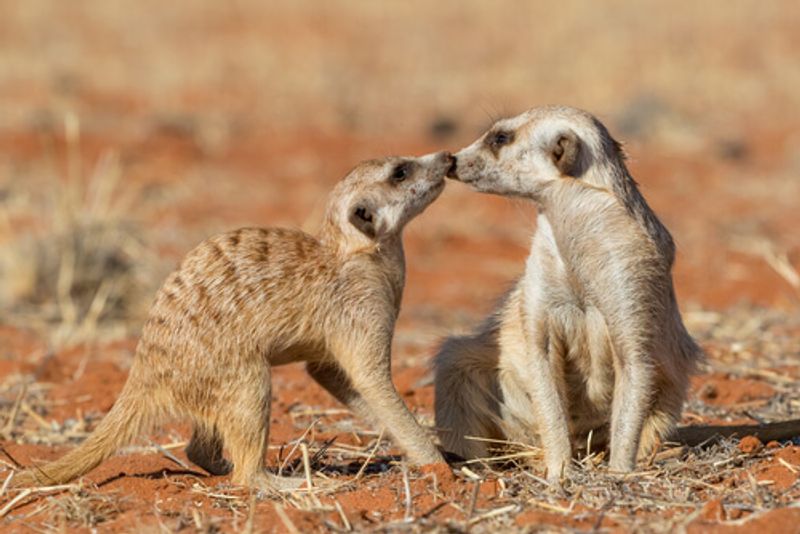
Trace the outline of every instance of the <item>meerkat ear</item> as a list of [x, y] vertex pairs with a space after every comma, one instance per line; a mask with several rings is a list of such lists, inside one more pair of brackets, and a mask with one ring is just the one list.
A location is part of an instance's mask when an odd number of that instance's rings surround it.
[[375, 238], [377, 233], [376, 230], [375, 216], [374, 209], [367, 203], [362, 202], [355, 205], [351, 210], [349, 218], [349, 222], [365, 235], [370, 238]]
[[554, 163], [562, 175], [575, 176], [578, 174], [578, 166], [580, 154], [580, 140], [576, 134], [571, 130], [567, 130], [556, 135], [550, 147], [550, 153]]

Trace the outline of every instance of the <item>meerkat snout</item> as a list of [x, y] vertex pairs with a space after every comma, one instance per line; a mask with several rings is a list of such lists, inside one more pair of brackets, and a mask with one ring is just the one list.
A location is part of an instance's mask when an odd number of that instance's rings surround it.
[[443, 171], [440, 176], [436, 175], [442, 179], [447, 176], [452, 172], [454, 172], [456, 164], [456, 158], [448, 151], [444, 151], [434, 154], [434, 163], [436, 166], [437, 170], [442, 169]]

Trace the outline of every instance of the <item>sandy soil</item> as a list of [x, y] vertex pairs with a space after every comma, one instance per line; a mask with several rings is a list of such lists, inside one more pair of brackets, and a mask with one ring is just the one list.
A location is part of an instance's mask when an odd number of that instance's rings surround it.
[[[632, 173], [680, 245], [674, 280], [687, 324], [709, 355], [685, 408], [685, 424], [773, 421], [800, 415], [800, 208], [798, 11], [780, 3], [735, 2], [724, 10], [695, 5], [610, 2], [605, 9], [567, 1], [557, 8], [503, 2], [502, 10], [474, 2], [432, 8], [427, 3], [322, 5], [305, 1], [286, 4], [142, 1], [130, 6], [95, 1], [75, 6], [38, 0], [0, 4], [0, 460], [5, 469], [58, 457], [81, 441], [111, 407], [125, 380], [148, 301], [167, 273], [194, 244], [213, 233], [243, 225], [317, 227], [328, 189], [358, 160], [387, 153], [420, 153], [467, 144], [494, 116], [549, 102], [578, 105], [596, 112], [627, 145]], [[751, 438], [702, 449], [669, 449], [629, 478], [609, 483], [599, 458], [583, 459], [584, 474], [562, 495], [551, 494], [536, 478], [540, 470], [506, 465], [452, 471], [444, 466], [405, 468], [392, 445], [311, 383], [300, 366], [286, 366], [276, 370], [269, 463], [303, 475], [299, 443], [310, 451], [315, 491], [277, 499], [254, 496], [190, 464], [181, 450], [189, 429], [178, 422], [142, 438], [71, 487], [32, 494], [7, 507], [18, 491], [2, 492], [0, 528], [6, 531], [143, 531], [264, 532], [346, 530], [548, 530], [581, 531], [800, 532], [800, 441], [763, 444]], [[533, 225], [533, 209], [523, 203], [478, 195], [451, 183], [440, 199], [406, 231], [408, 279], [394, 350], [395, 384], [424, 423], [432, 424], [431, 357], [441, 337], [472, 327], [521, 271]]]

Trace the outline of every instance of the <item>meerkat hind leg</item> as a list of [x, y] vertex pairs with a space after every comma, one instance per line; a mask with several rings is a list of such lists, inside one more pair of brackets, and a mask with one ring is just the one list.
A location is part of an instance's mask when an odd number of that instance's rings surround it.
[[221, 414], [217, 423], [220, 434], [225, 445], [229, 452], [233, 466], [231, 479], [234, 484], [255, 488], [269, 492], [273, 492], [283, 489], [300, 487], [304, 479], [282, 477], [266, 472], [265, 463], [270, 420], [270, 394], [271, 388], [269, 368], [254, 370], [248, 378], [246, 369], [242, 374], [236, 394], [229, 397], [219, 408]]

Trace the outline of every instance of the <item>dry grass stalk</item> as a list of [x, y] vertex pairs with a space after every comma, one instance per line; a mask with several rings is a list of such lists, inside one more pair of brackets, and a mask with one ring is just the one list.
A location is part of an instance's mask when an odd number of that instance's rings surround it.
[[407, 522], [413, 520], [413, 514], [412, 510], [413, 502], [411, 494], [411, 490], [410, 485], [408, 474], [408, 468], [405, 462], [401, 462], [401, 469], [403, 477], [403, 484], [405, 499], [405, 507], [404, 520]]
[[292, 448], [287, 455], [283, 460], [278, 470], [278, 476], [282, 475], [284, 470], [288, 463], [291, 458], [303, 442], [303, 441], [317, 423], [319, 421], [315, 419], [308, 426], [300, 437], [294, 440], [294, 444]]
[[151, 446], [154, 448], [165, 457], [176, 464], [184, 469], [190, 469], [190, 467], [183, 461], [170, 452], [165, 448], [158, 444], [151, 441]]
[[305, 477], [306, 479], [307, 490], [312, 491], [313, 489], [313, 485], [311, 475], [311, 470], [309, 458], [308, 447], [305, 443], [301, 443], [300, 448], [301, 446], [302, 457]]
[[286, 529], [292, 534], [300, 534], [300, 532], [294, 524], [291, 519], [286, 512], [284, 507], [276, 501], [273, 505], [276, 512], [281, 521]]
[[375, 441], [375, 445], [369, 452], [365, 460], [361, 466], [359, 470], [351, 482], [357, 482], [362, 476], [366, 468], [374, 457], [376, 452], [380, 445], [384, 434], [384, 429], [382, 429], [378, 437]]
[[72, 488], [68, 494], [62, 497], [50, 500], [50, 508], [54, 510], [51, 516], [57, 524], [78, 527], [93, 528], [100, 524], [112, 519], [119, 514], [119, 500], [113, 496], [90, 492], [83, 488]]
[[337, 499], [334, 499], [334, 506], [342, 521], [343, 526], [345, 531], [349, 532], [353, 530], [352, 526], [349, 520], [340, 503]]
[[22, 490], [3, 507], [0, 511], [0, 518], [4, 517], [20, 502], [30, 496], [53, 492], [60, 492], [69, 489], [77, 488], [77, 486], [73, 484], [64, 484], [66, 485], [46, 486], [31, 488], [27, 488]]
[[762, 238], [742, 238], [734, 240], [733, 244], [734, 248], [744, 253], [760, 257], [780, 276], [798, 293], [800, 293], [800, 274], [790, 261], [787, 252], [780, 249], [776, 243], [770, 239], [761, 237]]

